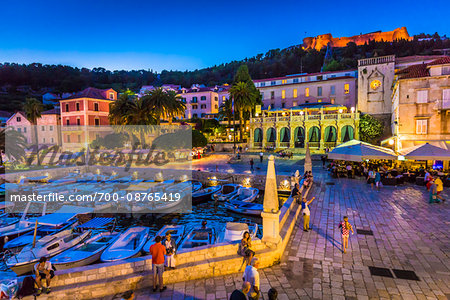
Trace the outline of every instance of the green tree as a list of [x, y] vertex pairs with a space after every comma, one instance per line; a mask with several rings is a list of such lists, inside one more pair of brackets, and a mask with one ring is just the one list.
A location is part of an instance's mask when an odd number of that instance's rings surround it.
[[[0, 130], [0, 149], [8, 158], [16, 161], [20, 161], [26, 154], [25, 149], [27, 146], [26, 138], [23, 134], [11, 128], [8, 129], [2, 128]], [[4, 165], [3, 164], [2, 156], [0, 154], [0, 165]], [[6, 143], [9, 145], [6, 147]]]
[[383, 124], [372, 116], [368, 114], [365, 114], [361, 116], [359, 124], [359, 133], [361, 141], [362, 141], [374, 144], [376, 143], [383, 133], [384, 128]]
[[193, 130], [192, 133], [192, 146], [193, 148], [198, 147], [203, 147], [207, 145], [207, 139], [201, 132], [197, 130]]
[[182, 98], [176, 91], [170, 90], [166, 92], [166, 105], [165, 109], [166, 117], [167, 117], [169, 121], [169, 125], [171, 125], [174, 117], [180, 116], [184, 115], [185, 109], [186, 108], [185, 104], [181, 101]]
[[41, 114], [44, 109], [43, 105], [41, 102], [34, 98], [27, 98], [25, 103], [23, 107], [26, 116], [32, 125], [34, 134], [33, 135], [33, 141], [36, 147], [37, 166], [38, 165], [40, 165], [39, 150], [38, 130], [37, 129], [37, 121], [41, 116]]
[[227, 98], [221, 105], [219, 108], [219, 118], [224, 119], [222, 118], [227, 118], [229, 128], [231, 125], [231, 121], [233, 118], [233, 103], [231, 98]]

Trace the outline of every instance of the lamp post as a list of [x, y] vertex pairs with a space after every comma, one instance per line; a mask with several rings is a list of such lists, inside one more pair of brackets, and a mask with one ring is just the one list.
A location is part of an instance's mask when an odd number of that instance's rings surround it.
[[236, 153], [236, 138], [235, 121], [235, 104], [233, 99], [233, 102], [233, 131], [233, 152], [235, 156]]

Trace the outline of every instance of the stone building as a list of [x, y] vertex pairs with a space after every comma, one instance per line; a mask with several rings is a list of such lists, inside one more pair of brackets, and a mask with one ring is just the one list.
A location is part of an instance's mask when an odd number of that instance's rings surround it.
[[305, 151], [305, 146], [308, 141], [310, 149], [314, 153], [324, 153], [327, 148], [331, 149], [344, 142], [354, 139], [359, 139], [359, 113], [352, 109], [349, 112], [345, 106], [328, 103], [311, 103], [301, 105], [288, 109], [278, 109], [264, 110], [256, 117], [250, 119], [250, 148], [254, 150], [263, 149], [288, 149], [294, 152], [301, 153]]
[[311, 103], [328, 103], [346, 106], [348, 110], [356, 106], [356, 101], [357, 89], [356, 84], [357, 70], [345, 70], [340, 71], [313, 73], [308, 74], [290, 75], [282, 77], [261, 79], [254, 80], [255, 85], [262, 94], [263, 109], [274, 108], [282, 108], [280, 109], [295, 107], [299, 105]]
[[422, 63], [413, 65], [396, 72], [395, 80], [393, 85], [392, 102], [392, 115], [391, 122], [392, 138], [385, 141], [393, 144], [395, 150], [400, 150], [427, 142], [445, 148], [450, 148], [450, 57], [448, 56], [426, 63]]

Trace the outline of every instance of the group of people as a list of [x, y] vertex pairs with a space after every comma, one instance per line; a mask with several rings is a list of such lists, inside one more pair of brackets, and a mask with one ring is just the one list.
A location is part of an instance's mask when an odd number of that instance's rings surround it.
[[175, 241], [171, 237], [170, 232], [166, 233], [164, 240], [161, 236], [155, 236], [155, 242], [150, 248], [150, 253], [152, 256], [153, 285], [153, 292], [157, 292], [157, 283], [159, 280], [159, 291], [163, 292], [166, 288], [163, 283], [163, 274], [166, 266], [169, 269], [175, 269], [176, 265], [175, 258], [176, 249], [176, 245]]
[[440, 177], [436, 171], [432, 174], [428, 171], [427, 170], [424, 176], [424, 180], [426, 187], [430, 194], [429, 199], [429, 203], [434, 203], [445, 202], [445, 200], [442, 196], [441, 194], [443, 190], [444, 186], [441, 175]]

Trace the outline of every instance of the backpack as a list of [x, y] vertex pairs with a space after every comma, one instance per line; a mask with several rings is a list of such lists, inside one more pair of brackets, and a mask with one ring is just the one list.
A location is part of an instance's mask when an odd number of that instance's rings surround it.
[[35, 286], [35, 281], [33, 277], [32, 276], [28, 276], [26, 277], [25, 277], [21, 286], [17, 294], [18, 298], [20, 299], [26, 296], [32, 295], [35, 293], [35, 289], [34, 284]]

